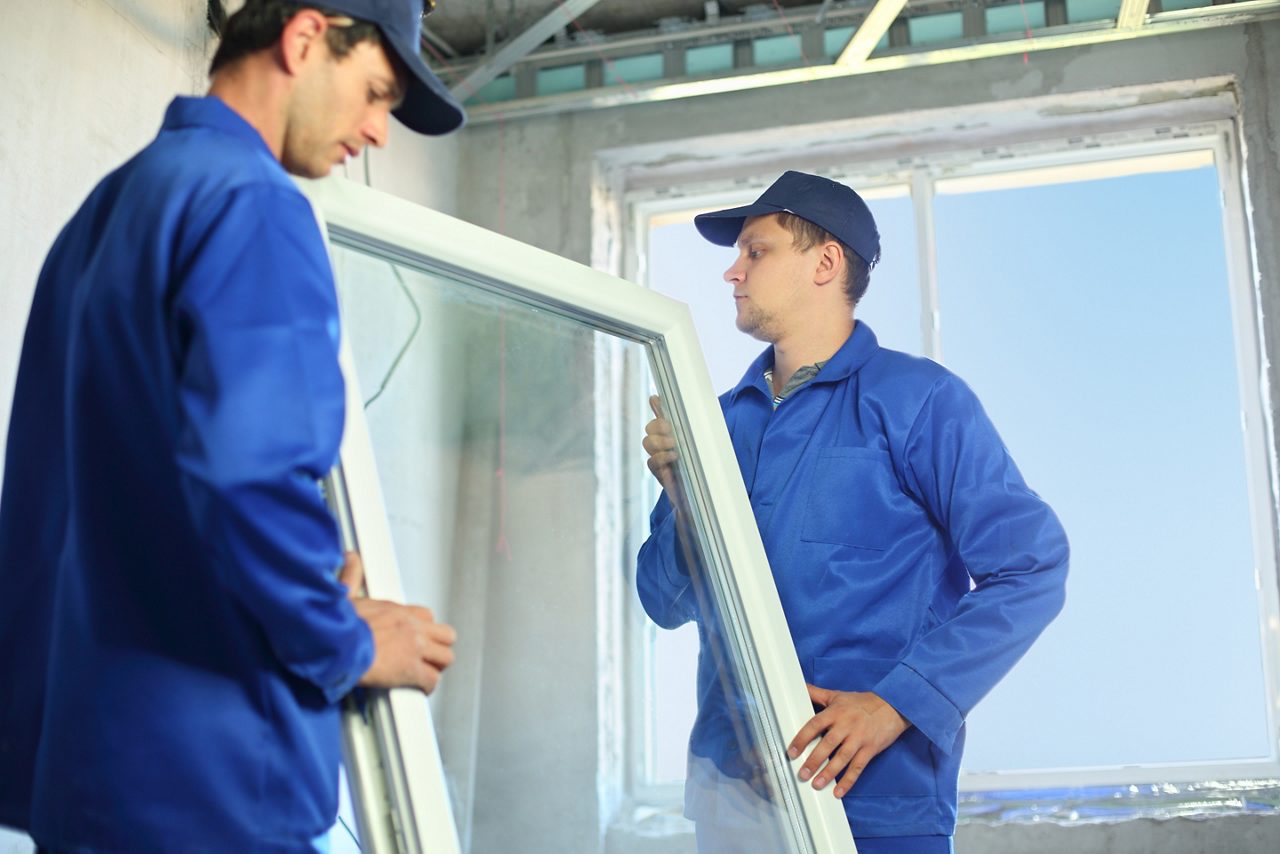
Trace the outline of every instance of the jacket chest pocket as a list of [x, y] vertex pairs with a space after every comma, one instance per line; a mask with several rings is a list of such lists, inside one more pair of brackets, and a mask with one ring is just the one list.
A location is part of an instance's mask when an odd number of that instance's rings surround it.
[[817, 456], [811, 477], [801, 534], [803, 541], [842, 545], [860, 549], [885, 550], [891, 545], [911, 501], [900, 489], [888, 453], [877, 449], [853, 447], [835, 447], [822, 450]]

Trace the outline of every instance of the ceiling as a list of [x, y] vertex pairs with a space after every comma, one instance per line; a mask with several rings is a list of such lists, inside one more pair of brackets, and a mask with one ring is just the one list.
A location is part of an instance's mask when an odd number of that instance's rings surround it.
[[[974, 60], [1184, 32], [1191, 29], [1233, 25], [1280, 16], [1280, 0], [749, 0], [435, 0], [435, 9], [423, 20], [422, 56], [458, 98], [466, 103], [471, 122], [608, 107], [889, 71], [917, 66], [951, 64], [959, 68]], [[209, 0], [210, 22], [233, 10], [244, 0]]]
[[[437, 0], [437, 6], [425, 21], [426, 28], [452, 48], [455, 55], [470, 56], [483, 53], [490, 42], [497, 45], [522, 32], [560, 5], [562, 0]], [[576, 18], [575, 27], [608, 35], [658, 28], [660, 19], [678, 19], [703, 22], [707, 17], [705, 0], [601, 0]], [[723, 17], [739, 15], [752, 6], [755, 13], [776, 14], [776, 9], [814, 5], [818, 0], [754, 0], [749, 2], [719, 1], [716, 10]]]
[[1231, 25], [1280, 16], [1280, 0], [752, 0], [436, 0], [436, 8], [423, 22], [423, 55], [468, 110], [472, 122], [616, 106], [888, 71], [916, 66], [951, 64], [959, 68], [976, 60]]

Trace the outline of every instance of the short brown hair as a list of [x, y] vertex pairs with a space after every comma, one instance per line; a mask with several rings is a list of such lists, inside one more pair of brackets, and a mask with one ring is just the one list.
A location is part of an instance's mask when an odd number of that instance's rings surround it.
[[776, 214], [778, 223], [792, 234], [794, 249], [803, 252], [821, 243], [834, 242], [841, 246], [846, 262], [845, 280], [843, 284], [844, 293], [852, 306], [856, 306], [865, 293], [869, 285], [870, 269], [880, 258], [864, 259], [849, 246], [821, 227], [793, 213], [785, 211]]
[[[211, 76], [224, 67], [244, 57], [268, 48], [279, 40], [286, 24], [302, 9], [313, 9], [329, 18], [348, 17], [344, 13], [332, 11], [319, 5], [291, 0], [248, 0], [242, 8], [224, 22], [221, 28], [221, 39], [208, 71]], [[345, 26], [331, 26], [326, 32], [326, 44], [335, 58], [345, 57], [356, 45], [366, 41], [382, 44], [382, 34], [374, 24], [357, 20], [353, 24]]]

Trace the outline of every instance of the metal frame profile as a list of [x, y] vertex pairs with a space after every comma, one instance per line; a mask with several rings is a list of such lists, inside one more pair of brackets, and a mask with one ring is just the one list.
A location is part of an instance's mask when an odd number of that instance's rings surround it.
[[[727, 432], [686, 306], [649, 290], [469, 224], [339, 178], [302, 183], [331, 242], [497, 294], [537, 310], [582, 322], [598, 331], [645, 345], [657, 366], [655, 380], [667, 404], [685, 464], [688, 500], [725, 621], [772, 728], [770, 764], [777, 771], [790, 835], [796, 850], [850, 854], [855, 850], [841, 803], [828, 794], [798, 783], [796, 775], [803, 759], [789, 760], [785, 754], [786, 734], [798, 731], [812, 715], [812, 708]], [[418, 691], [371, 692], [386, 711], [369, 716], [351, 708], [345, 715], [350, 775], [365, 851], [425, 850], [434, 853], [460, 850], [428, 703]], [[402, 588], [349, 349], [344, 340], [343, 365], [347, 381], [347, 419], [339, 465], [346, 490], [330, 489], [348, 498], [351, 533], [364, 558], [368, 595], [402, 600]]]

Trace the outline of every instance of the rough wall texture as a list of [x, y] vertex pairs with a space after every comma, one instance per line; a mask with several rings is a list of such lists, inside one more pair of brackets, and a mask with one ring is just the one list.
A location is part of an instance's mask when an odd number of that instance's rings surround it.
[[6, 145], [0, 147], [0, 428], [7, 434], [8, 414], [25, 320], [39, 267], [58, 231], [95, 184], [109, 171], [142, 146], [158, 129], [165, 103], [176, 93], [193, 94], [203, 86], [207, 43], [203, 0], [112, 0], [53, 0], [49, 2], [11, 4], [0, 32], [0, 115], [9, 131]]
[[[1248, 25], [1241, 58], [1244, 66], [1241, 85], [1244, 142], [1256, 266], [1260, 281], [1260, 300], [1262, 335], [1268, 363], [1273, 366], [1280, 363], [1280, 243], [1275, 239], [1280, 233], [1280, 23], [1272, 22], [1265, 25]], [[1273, 448], [1280, 448], [1280, 426], [1275, 407], [1280, 403], [1280, 373], [1272, 370], [1268, 373], [1273, 426]], [[1273, 483], [1280, 481], [1273, 473]]]

